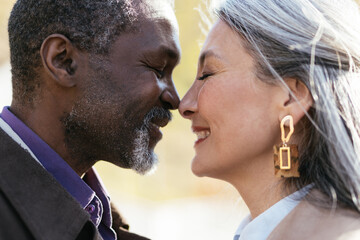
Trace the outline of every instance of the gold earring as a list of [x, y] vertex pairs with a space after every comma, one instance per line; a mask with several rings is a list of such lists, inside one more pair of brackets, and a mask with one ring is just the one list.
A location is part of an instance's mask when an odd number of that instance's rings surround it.
[[[291, 115], [286, 115], [282, 120], [280, 124], [281, 134], [282, 146], [278, 147], [279, 146], [274, 146], [274, 158], [275, 172], [275, 176], [288, 178], [291, 177], [299, 177], [298, 166], [299, 165], [298, 158], [298, 152], [297, 145], [293, 144], [287, 145], [294, 131], [293, 119]], [[285, 123], [289, 120], [289, 133], [285, 137]]]

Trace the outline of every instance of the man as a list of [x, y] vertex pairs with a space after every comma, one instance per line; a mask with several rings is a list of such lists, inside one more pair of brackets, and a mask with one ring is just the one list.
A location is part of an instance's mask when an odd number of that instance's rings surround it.
[[0, 239], [135, 239], [146, 239], [126, 231], [127, 226], [110, 205], [109, 199], [92, 167], [98, 160], [105, 160], [123, 168], [129, 168], [143, 174], [152, 169], [157, 163], [153, 150], [162, 135], [159, 128], [165, 126], [171, 118], [170, 109], [176, 109], [179, 104], [179, 98], [172, 81], [172, 72], [180, 58], [177, 23], [170, 3], [164, 0], [18, 0], [15, 4], [9, 20], [9, 32], [13, 81], [13, 100], [10, 107], [5, 107], [0, 116]]

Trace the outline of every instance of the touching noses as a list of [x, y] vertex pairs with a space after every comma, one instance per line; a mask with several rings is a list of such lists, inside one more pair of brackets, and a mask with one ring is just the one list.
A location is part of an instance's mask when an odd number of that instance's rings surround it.
[[189, 119], [191, 119], [191, 118], [196, 111], [197, 113], [197, 91], [194, 90], [194, 86], [192, 86], [188, 91], [180, 102], [179, 111], [182, 117]]
[[170, 110], [178, 109], [180, 101], [178, 94], [174, 85], [172, 81], [169, 86], [170, 87], [165, 88], [160, 97], [161, 100], [163, 104], [166, 109], [172, 109]]

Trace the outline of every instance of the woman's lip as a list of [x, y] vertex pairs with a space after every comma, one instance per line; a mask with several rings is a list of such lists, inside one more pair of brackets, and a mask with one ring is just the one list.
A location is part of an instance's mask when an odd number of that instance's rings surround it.
[[192, 129], [193, 132], [196, 132], [209, 130], [210, 132], [210, 128], [208, 127], [193, 126]]
[[197, 139], [199, 140], [195, 141], [194, 146], [195, 148], [197, 146], [206, 140], [208, 138], [203, 138], [201, 139]]
[[[210, 137], [211, 133], [210, 134], [210, 130], [209, 128], [199, 127], [195, 127], [197, 128], [193, 128], [193, 132], [197, 134], [198, 135], [198, 138], [195, 142], [194, 147], [198, 146], [200, 144]], [[200, 132], [207, 132], [209, 133], [204, 135], [202, 134], [198, 134]]]
[[[192, 126], [192, 128], [191, 128], [194, 133], [198, 135], [198, 139], [195, 141], [194, 146], [195, 147], [196, 147], [203, 142], [209, 137], [211, 132], [209, 127], [197, 126]], [[205, 132], [205, 131], [209, 133], [208, 136], [204, 137], [200, 137], [199, 139], [199, 134], [197, 133], [201, 132]]]

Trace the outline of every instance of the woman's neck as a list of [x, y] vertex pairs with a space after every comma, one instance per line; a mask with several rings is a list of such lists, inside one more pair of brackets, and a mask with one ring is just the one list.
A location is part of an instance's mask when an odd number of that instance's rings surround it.
[[262, 213], [286, 196], [284, 192], [283, 180], [279, 178], [275, 177], [274, 172], [273, 160], [271, 159], [266, 161], [260, 160], [256, 161], [252, 160], [252, 165], [242, 169], [240, 173], [237, 173], [235, 177], [229, 181], [238, 191], [248, 207], [250, 211], [251, 215], [253, 219]]

